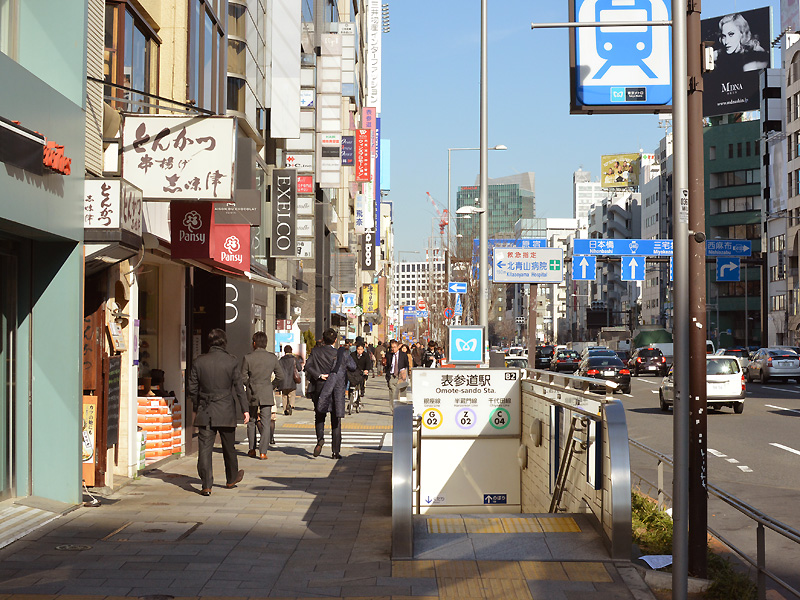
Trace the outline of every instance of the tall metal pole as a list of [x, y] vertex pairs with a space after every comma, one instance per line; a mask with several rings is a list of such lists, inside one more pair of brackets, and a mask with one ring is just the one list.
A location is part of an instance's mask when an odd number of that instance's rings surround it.
[[[453, 149], [448, 148], [448, 171], [447, 194], [447, 208], [448, 212], [447, 229], [447, 245], [448, 253], [447, 276], [448, 287], [452, 277], [451, 269], [452, 257], [452, 248], [451, 243], [452, 239], [451, 234], [451, 221], [452, 217], [451, 202], [451, 150]], [[449, 291], [448, 293], [448, 301], [449, 299]]]
[[481, 0], [481, 45], [480, 68], [480, 205], [479, 266], [479, 323], [484, 329], [488, 345], [489, 305], [488, 258], [488, 70], [487, 47], [487, 0]]
[[688, 143], [688, 122], [687, 23], [686, 0], [672, 0], [673, 102], [674, 153], [673, 198], [673, 239], [675, 305], [673, 334], [675, 347], [674, 360], [675, 399], [673, 417], [674, 470], [673, 485], [673, 600], [686, 600], [688, 595], [688, 489], [689, 387], [689, 273], [688, 246], [689, 242]]
[[[689, 376], [690, 401], [689, 438], [689, 542], [688, 561], [692, 575], [703, 578], [707, 576], [707, 405], [705, 363], [707, 331], [705, 243], [689, 238], [689, 277], [693, 284], [689, 287], [690, 359], [691, 370]], [[689, 88], [687, 113], [688, 131], [689, 220], [690, 230], [705, 233], [703, 128], [703, 87], [701, 59], [701, 0], [694, 0], [688, 3], [687, 26], [687, 44]]]

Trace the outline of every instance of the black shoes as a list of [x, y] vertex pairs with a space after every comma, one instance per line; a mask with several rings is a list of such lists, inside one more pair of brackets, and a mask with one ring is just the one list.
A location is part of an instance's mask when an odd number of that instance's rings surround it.
[[342, 458], [341, 454], [337, 453], [333, 453], [332, 455], [332, 459], [336, 459], [337, 460]]

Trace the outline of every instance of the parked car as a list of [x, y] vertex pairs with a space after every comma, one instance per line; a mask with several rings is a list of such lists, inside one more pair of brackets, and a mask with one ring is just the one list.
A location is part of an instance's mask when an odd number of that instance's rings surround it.
[[[602, 355], [598, 356], [590, 356], [581, 362], [577, 375], [587, 377], [617, 382], [618, 386], [616, 391], [620, 391], [624, 393], [630, 393], [631, 387], [630, 371], [627, 366], [615, 355]], [[603, 384], [589, 387], [593, 390], [605, 391], [607, 387]]]
[[750, 352], [745, 347], [735, 347], [731, 348], [718, 349], [715, 355], [720, 356], [732, 356], [736, 358], [743, 370], [746, 369], [750, 361]]
[[[739, 414], [743, 413], [746, 386], [744, 374], [738, 360], [732, 356], [717, 356], [707, 355], [706, 360], [706, 383], [707, 405], [716, 408], [729, 405], [735, 413]], [[667, 375], [662, 379], [659, 389], [659, 403], [662, 411], [668, 411], [670, 406], [674, 404], [674, 375], [672, 367]]]
[[633, 376], [637, 376], [643, 373], [647, 373], [663, 377], [667, 372], [666, 359], [661, 350], [653, 347], [644, 347], [635, 349], [628, 362], [628, 366]]
[[753, 356], [747, 367], [747, 381], [759, 380], [762, 384], [766, 383], [771, 379], [791, 379], [800, 380], [800, 355], [789, 349], [776, 347], [760, 348]]
[[505, 363], [506, 368], [516, 368], [525, 369], [529, 368], [528, 359], [528, 355], [511, 355], [506, 356]]
[[628, 360], [629, 360], [631, 355], [630, 351], [626, 350], [617, 350], [615, 353], [623, 362], [627, 364]]
[[510, 355], [519, 356], [525, 354], [525, 349], [521, 346], [511, 346], [508, 350], [507, 355], [512, 356]]
[[544, 345], [542, 346], [537, 346], [535, 356], [535, 369], [548, 369], [555, 350], [554, 346], [550, 345]]
[[558, 350], [554, 355], [550, 362], [549, 366], [550, 370], [559, 372], [564, 371], [571, 373], [575, 372], [581, 363], [579, 354], [575, 351], [571, 350]]

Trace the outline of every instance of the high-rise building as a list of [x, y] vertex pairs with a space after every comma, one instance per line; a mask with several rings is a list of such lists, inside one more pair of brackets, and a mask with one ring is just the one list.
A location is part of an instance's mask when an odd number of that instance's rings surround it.
[[579, 219], [580, 218], [587, 219], [593, 205], [599, 204], [606, 197], [606, 193], [601, 187], [600, 181], [591, 181], [591, 173], [580, 168], [573, 175], [573, 218]]

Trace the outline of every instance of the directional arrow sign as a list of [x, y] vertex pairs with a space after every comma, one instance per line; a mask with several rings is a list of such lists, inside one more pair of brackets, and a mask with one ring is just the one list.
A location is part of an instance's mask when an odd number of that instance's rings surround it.
[[467, 293], [467, 282], [450, 282], [448, 286], [448, 292], [451, 293], [459, 294], [463, 293]]
[[572, 280], [590, 280], [592, 281], [596, 279], [596, 256], [574, 256], [572, 263]]
[[642, 257], [623, 257], [622, 262], [621, 260], [622, 270], [621, 277], [622, 281], [643, 281], [645, 278], [645, 259]]
[[460, 295], [456, 295], [456, 299], [455, 308], [454, 312], [456, 316], [461, 316], [463, 313], [463, 309]]
[[736, 257], [718, 257], [716, 260], [716, 282], [740, 282], [740, 258]]

